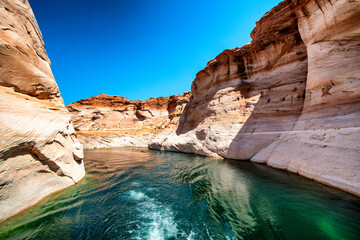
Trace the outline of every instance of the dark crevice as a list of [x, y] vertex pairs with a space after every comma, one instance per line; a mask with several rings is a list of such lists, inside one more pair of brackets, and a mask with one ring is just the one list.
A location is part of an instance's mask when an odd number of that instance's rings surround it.
[[32, 150], [31, 153], [32, 157], [38, 161], [43, 165], [45, 165], [49, 167], [49, 169], [55, 173], [60, 170], [60, 167], [54, 162], [49, 160], [42, 157], [42, 160], [40, 157], [38, 153], [35, 152], [37, 151]]
[[308, 11], [304, 5], [302, 8], [301, 6], [301, 9], [305, 17], [311, 16], [310, 15]]
[[135, 113], [135, 115], [139, 121], [143, 121], [147, 118], [146, 117], [142, 115], [139, 111], [138, 109]]
[[1, 52], [0, 51], [0, 55], [8, 57], [12, 57], [9, 55], [5, 54]]
[[227, 77], [231, 76], [230, 75], [230, 59], [229, 55], [225, 53], [226, 57], [227, 55], [227, 61], [226, 59], [227, 63]]
[[324, 11], [318, 1], [319, 0], [315, 0], [315, 2], [323, 14], [324, 14]]

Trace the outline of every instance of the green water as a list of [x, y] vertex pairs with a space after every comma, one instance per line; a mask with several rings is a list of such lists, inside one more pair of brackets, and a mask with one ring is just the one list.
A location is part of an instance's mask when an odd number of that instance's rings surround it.
[[0, 239], [157, 239], [317, 239], [360, 239], [360, 199], [338, 190], [310, 181], [299, 176], [265, 166], [247, 162], [212, 159], [193, 155], [134, 149], [118, 149], [90, 150], [86, 152], [85, 159], [87, 175], [81, 183], [55, 195], [18, 216], [0, 224]]

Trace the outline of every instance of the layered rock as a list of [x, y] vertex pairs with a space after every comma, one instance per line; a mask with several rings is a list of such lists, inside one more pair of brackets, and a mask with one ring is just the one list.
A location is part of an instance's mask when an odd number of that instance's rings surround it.
[[46, 53], [42, 36], [28, 1], [16, 0], [0, 0], [0, 136], [0, 221], [12, 216], [34, 204], [50, 194], [70, 186], [79, 181], [84, 177], [83, 153], [82, 146], [76, 138], [76, 134], [72, 125], [70, 115], [64, 105], [50, 68], [50, 62]]
[[130, 146], [143, 147], [147, 147], [150, 141], [160, 132], [173, 130], [177, 128], [179, 116], [181, 115], [182, 111], [189, 99], [191, 94], [188, 92], [181, 95], [176, 95], [168, 97], [162, 97], [150, 98], [144, 101], [130, 101], [124, 97], [101, 94], [97, 96], [78, 101], [67, 106], [68, 110], [72, 113], [72, 120], [75, 128], [79, 136], [79, 140], [83, 143], [86, 148], [117, 147], [126, 147]]
[[243, 47], [226, 50], [220, 54], [198, 73], [192, 85], [192, 92], [193, 98], [186, 107], [180, 119], [179, 129], [170, 136], [164, 138], [160, 136], [150, 144], [151, 148], [160, 148], [164, 150], [193, 152], [213, 156], [240, 159], [249, 159], [261, 149], [272, 143], [282, 132], [291, 130], [301, 113], [304, 102], [308, 62], [306, 46], [301, 39], [297, 26], [295, 13], [291, 5], [287, 1], [282, 3], [264, 16], [258, 23], [252, 34], [253, 41]]
[[360, 2], [344, 0], [310, 0], [304, 1], [286, 0], [265, 14], [251, 34], [252, 42], [240, 48], [226, 50], [220, 54], [198, 73], [192, 85], [192, 97], [181, 115], [178, 128], [171, 133], [160, 134], [149, 144], [150, 148], [170, 151], [187, 152], [212, 156], [236, 159], [247, 159], [290, 171], [360, 196], [360, 125], [360, 36]]

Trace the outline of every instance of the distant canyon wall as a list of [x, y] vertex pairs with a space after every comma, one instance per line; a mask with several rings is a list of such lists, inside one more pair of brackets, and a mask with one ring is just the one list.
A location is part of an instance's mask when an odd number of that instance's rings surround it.
[[31, 8], [27, 0], [0, 0], [0, 221], [12, 216], [33, 205], [50, 194], [72, 185], [81, 180], [85, 174], [83, 160], [83, 147], [77, 139], [71, 120], [70, 114], [65, 107], [50, 68], [50, 62], [47, 56], [42, 36]]
[[169, 151], [186, 152], [235, 159], [249, 159], [254, 162], [265, 163], [273, 167], [290, 171], [360, 196], [360, 47], [360, 2], [348, 0], [319, 0], [297, 1], [285, 0], [262, 17], [251, 34], [252, 42], [240, 48], [226, 50], [209, 62], [205, 68], [198, 73], [191, 87], [192, 98], [185, 108], [180, 118], [178, 128], [171, 133], [160, 134], [149, 144], [150, 148]]
[[103, 94], [78, 101], [67, 106], [72, 115], [72, 120], [76, 131], [77, 131], [79, 139], [86, 148], [121, 147], [147, 147], [151, 140], [161, 132], [174, 130], [177, 128], [179, 118], [186, 104], [190, 100], [191, 93], [187, 92], [182, 95], [176, 95], [168, 97], [156, 97], [150, 98], [144, 101], [131, 101], [123, 97]]

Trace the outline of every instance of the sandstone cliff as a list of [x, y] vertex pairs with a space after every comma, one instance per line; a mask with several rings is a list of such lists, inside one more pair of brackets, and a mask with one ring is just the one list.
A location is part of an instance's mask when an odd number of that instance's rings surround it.
[[81, 180], [84, 176], [83, 153], [82, 146], [77, 139], [74, 129], [70, 121], [70, 115], [64, 105], [50, 68], [50, 62], [46, 53], [42, 36], [30, 6], [27, 0], [0, 0], [0, 150], [0, 221], [12, 216], [39, 201], [43, 198], [52, 193], [65, 188]]
[[191, 88], [193, 98], [189, 101], [181, 115], [178, 128], [171, 133], [160, 134], [149, 144], [150, 148], [170, 151], [187, 152], [212, 156], [236, 159], [249, 159], [255, 162], [264, 163], [277, 168], [284, 169], [360, 196], [360, 41], [360, 2], [347, 0], [285, 0], [262, 17], [251, 34], [252, 42], [240, 48], [226, 50], [220, 54], [198, 73]]
[[178, 120], [191, 94], [188, 92], [181, 95], [176, 95], [169, 97], [161, 97], [151, 98], [144, 101], [130, 101], [124, 97], [107, 95], [103, 94], [78, 101], [67, 106], [72, 115], [72, 119], [75, 129], [79, 136], [79, 140], [83, 143], [85, 148], [118, 147], [126, 147], [130, 146], [143, 147], [147, 147], [150, 141], [159, 133], [165, 131], [175, 130], [178, 125]]

